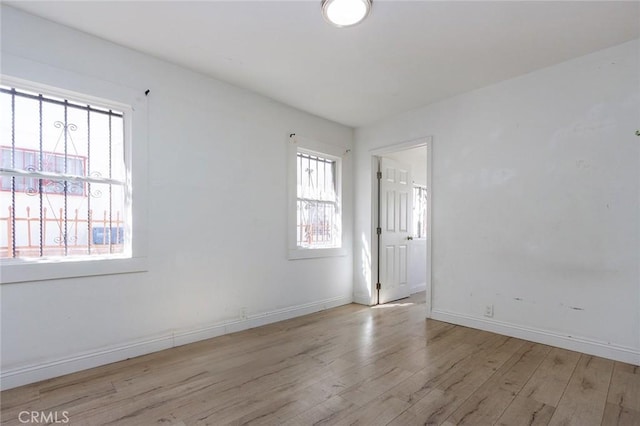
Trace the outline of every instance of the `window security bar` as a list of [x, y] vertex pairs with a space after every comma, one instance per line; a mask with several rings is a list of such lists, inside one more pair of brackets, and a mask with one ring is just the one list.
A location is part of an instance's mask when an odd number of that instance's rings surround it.
[[41, 95], [37, 95], [18, 91], [15, 89], [8, 89], [0, 87], [0, 93], [4, 93], [10, 95], [40, 101], [44, 103], [49, 103], [90, 112], [98, 113], [116, 117], [123, 117], [122, 113], [106, 109], [97, 108], [94, 106], [75, 103], [68, 101], [50, 98]]

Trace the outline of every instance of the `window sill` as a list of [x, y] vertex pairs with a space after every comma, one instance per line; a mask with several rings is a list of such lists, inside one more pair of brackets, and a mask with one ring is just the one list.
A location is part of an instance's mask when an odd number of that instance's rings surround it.
[[344, 248], [319, 248], [313, 249], [298, 248], [294, 249], [289, 249], [289, 260], [294, 260], [315, 258], [334, 257], [339, 257], [347, 255], [347, 250]]
[[92, 276], [142, 272], [147, 271], [147, 257], [138, 257], [136, 258], [109, 258], [80, 260], [76, 259], [70, 260], [49, 260], [20, 261], [4, 264], [0, 267], [0, 284], [41, 281]]

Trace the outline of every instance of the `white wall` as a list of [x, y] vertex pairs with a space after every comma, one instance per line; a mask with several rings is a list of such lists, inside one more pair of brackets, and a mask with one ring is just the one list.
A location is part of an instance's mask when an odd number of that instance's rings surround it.
[[[640, 43], [636, 40], [447, 100], [356, 130], [356, 209], [355, 246], [356, 300], [366, 302], [372, 292], [367, 275], [366, 245], [371, 242], [371, 149], [426, 136], [433, 136], [432, 235], [432, 313], [435, 318], [509, 334], [640, 364], [640, 138], [633, 134], [640, 125]], [[494, 318], [484, 318], [485, 305], [494, 304]]]
[[[348, 155], [343, 160], [345, 239], [348, 256], [292, 261], [287, 260], [287, 136], [292, 132], [328, 144], [351, 148], [353, 135], [352, 129], [312, 116], [238, 88], [7, 7], [2, 7], [2, 71], [15, 77], [33, 76], [35, 71], [24, 64], [64, 71], [70, 76], [117, 83], [142, 93], [149, 88], [148, 115], [148, 272], [140, 273], [1, 285], [2, 383], [4, 388], [276, 320], [350, 302], [352, 298], [352, 161]], [[249, 319], [241, 322], [240, 311], [245, 306]], [[52, 77], [42, 72], [42, 80]]]
[[427, 283], [427, 242], [426, 238], [416, 239], [408, 242], [409, 250], [408, 254], [409, 262], [407, 274], [408, 283], [412, 294], [418, 292], [425, 291]]

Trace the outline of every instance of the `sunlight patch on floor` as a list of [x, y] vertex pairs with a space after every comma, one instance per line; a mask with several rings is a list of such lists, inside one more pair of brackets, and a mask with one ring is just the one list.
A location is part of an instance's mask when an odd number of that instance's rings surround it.
[[375, 309], [386, 308], [403, 307], [412, 306], [416, 304], [412, 302], [406, 302], [404, 303], [389, 303], [380, 305], [376, 305], [371, 308]]

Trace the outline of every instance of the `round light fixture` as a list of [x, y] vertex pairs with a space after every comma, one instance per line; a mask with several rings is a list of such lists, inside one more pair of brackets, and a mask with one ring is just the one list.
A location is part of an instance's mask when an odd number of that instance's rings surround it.
[[362, 21], [369, 14], [373, 0], [322, 0], [322, 12], [326, 21], [337, 27], [347, 27], [355, 25]]

